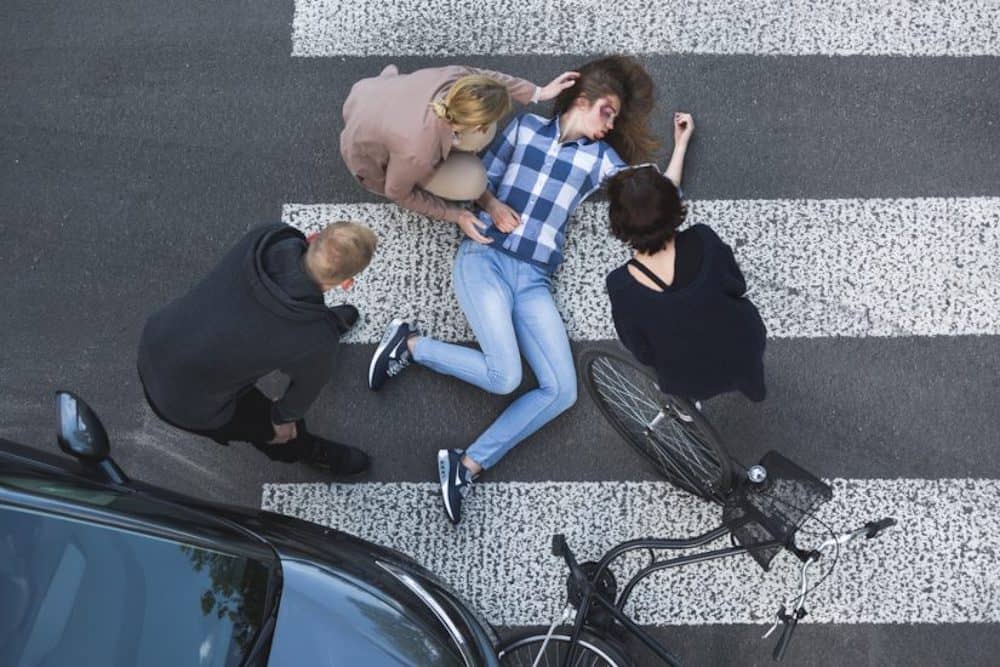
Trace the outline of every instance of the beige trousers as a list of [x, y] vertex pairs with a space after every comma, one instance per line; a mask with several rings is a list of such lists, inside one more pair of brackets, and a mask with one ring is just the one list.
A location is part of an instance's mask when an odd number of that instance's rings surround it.
[[486, 190], [486, 173], [481, 161], [476, 154], [490, 144], [498, 130], [494, 122], [482, 132], [467, 132], [461, 135], [459, 141], [454, 147], [448, 158], [441, 163], [430, 178], [421, 184], [421, 188], [444, 199], [455, 201], [469, 201], [477, 199]]

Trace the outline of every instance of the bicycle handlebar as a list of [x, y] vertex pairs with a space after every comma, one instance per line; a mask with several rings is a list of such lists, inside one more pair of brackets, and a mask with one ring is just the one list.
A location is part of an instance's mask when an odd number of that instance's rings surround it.
[[897, 521], [891, 517], [887, 517], [875, 522], [869, 522], [865, 524], [866, 534], [866, 539], [872, 539], [878, 537], [881, 532], [888, 528], [896, 525]]
[[[763, 637], [768, 637], [780, 622], [784, 627], [772, 654], [773, 661], [780, 662], [783, 658], [800, 619], [807, 615], [804, 603], [810, 590], [808, 586], [808, 572], [811, 565], [819, 561], [827, 549], [846, 545], [862, 537], [873, 539], [879, 536], [884, 530], [897, 524], [895, 518], [887, 517], [876, 521], [868, 522], [858, 529], [828, 538], [816, 549], [809, 551], [797, 549], [803, 561], [800, 567], [800, 585], [799, 594], [793, 599], [794, 604], [790, 613], [783, 604], [777, 614], [777, 620], [772, 628]], [[569, 547], [564, 534], [554, 534], [552, 540], [552, 555], [563, 559], [569, 568], [572, 578], [582, 585], [587, 578]], [[714, 531], [696, 540], [714, 535]]]
[[772, 655], [774, 661], [780, 661], [783, 659], [785, 652], [800, 619], [806, 615], [806, 610], [800, 607], [791, 614], [786, 613], [785, 607], [783, 605], [777, 614], [784, 624], [784, 628]]
[[897, 523], [893, 517], [887, 517], [876, 521], [868, 522], [856, 530], [828, 538], [817, 548], [811, 551], [800, 567], [800, 585], [799, 594], [793, 599], [795, 603], [791, 613], [787, 613], [785, 605], [782, 605], [777, 614], [778, 620], [765, 637], [776, 627], [779, 620], [784, 625], [782, 633], [774, 650], [772, 657], [777, 662], [782, 660], [799, 620], [807, 614], [805, 607], [805, 600], [810, 590], [808, 586], [808, 572], [811, 565], [819, 561], [826, 550], [834, 546], [840, 547], [848, 544], [859, 538], [873, 539], [879, 536], [883, 531]]
[[558, 557], [564, 557], [567, 550], [567, 542], [565, 536], [562, 534], [555, 534], [552, 538], [552, 555]]

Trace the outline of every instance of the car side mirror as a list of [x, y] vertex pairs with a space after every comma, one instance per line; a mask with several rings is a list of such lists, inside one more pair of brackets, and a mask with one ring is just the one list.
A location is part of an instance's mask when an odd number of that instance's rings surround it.
[[128, 479], [110, 457], [110, 446], [106, 430], [100, 420], [94, 412], [84, 401], [68, 391], [56, 391], [57, 424], [57, 440], [60, 447], [65, 453], [77, 459], [86, 467], [100, 471], [108, 481], [118, 484], [125, 484]]

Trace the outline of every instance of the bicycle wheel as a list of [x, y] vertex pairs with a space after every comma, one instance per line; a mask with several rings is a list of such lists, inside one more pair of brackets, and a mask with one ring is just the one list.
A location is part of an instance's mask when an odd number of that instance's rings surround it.
[[[561, 667], [569, 649], [570, 636], [566, 634], [553, 634], [541, 655], [539, 653], [545, 641], [546, 632], [532, 631], [513, 637], [503, 642], [498, 651], [498, 657], [501, 665], [515, 667], [531, 667], [535, 664]], [[581, 635], [573, 667], [630, 667], [634, 664], [618, 646], [584, 631]]]
[[601, 412], [620, 435], [672, 484], [683, 490], [721, 504], [732, 485], [732, 462], [715, 430], [689, 399], [661, 393], [653, 375], [634, 360], [619, 353], [592, 348], [583, 353], [580, 362], [588, 391]]

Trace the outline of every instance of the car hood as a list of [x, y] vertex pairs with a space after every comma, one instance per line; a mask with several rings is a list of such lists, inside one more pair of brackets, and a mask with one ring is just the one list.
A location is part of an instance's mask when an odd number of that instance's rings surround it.
[[457, 648], [441, 630], [407, 609], [383, 591], [364, 581], [304, 560], [282, 559], [283, 584], [268, 665], [307, 665], [464, 665]]

